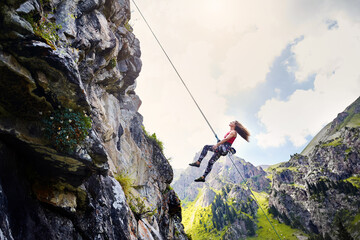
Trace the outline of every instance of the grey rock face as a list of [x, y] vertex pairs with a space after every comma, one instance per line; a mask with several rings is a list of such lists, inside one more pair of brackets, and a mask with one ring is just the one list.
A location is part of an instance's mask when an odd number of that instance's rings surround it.
[[[130, 16], [130, 1], [116, 0], [62, 1], [8, 0], [0, 2], [0, 190], [0, 239], [186, 239], [181, 222], [181, 209], [177, 195], [168, 189], [173, 177], [172, 169], [157, 143], [147, 138], [142, 129], [143, 117], [137, 112], [142, 102], [135, 92], [136, 80], [142, 67], [140, 45], [128, 23]], [[123, 188], [115, 179], [119, 174], [131, 182], [129, 189]], [[142, 205], [154, 214], [134, 213], [137, 204]], [[64, 124], [65, 114], [73, 114], [68, 125]], [[73, 144], [71, 149], [65, 150], [59, 147], [64, 143]], [[54, 118], [63, 125], [45, 125]], [[59, 138], [66, 130], [72, 133]], [[66, 108], [66, 113], [59, 111]], [[86, 120], [91, 119], [91, 125]]]
[[225, 240], [240, 239], [246, 239], [247, 235], [246, 234], [247, 230], [244, 222], [242, 221], [234, 223], [232, 226], [230, 226], [225, 235], [223, 239]]
[[360, 139], [359, 141], [360, 127], [357, 120], [359, 113], [360, 97], [342, 113], [339, 114], [336, 119], [325, 127], [306, 150], [304, 154], [296, 154], [287, 162], [281, 165], [273, 171], [273, 177], [272, 188], [269, 200], [269, 205], [275, 207], [278, 212], [283, 215], [282, 220], [286, 222], [288, 217], [288, 223], [294, 226], [302, 229], [310, 233], [320, 234], [325, 238], [325, 234], [329, 234], [335, 239], [340, 234], [339, 223], [343, 224], [349, 233], [356, 239], [360, 237], [359, 231], [354, 231], [356, 222], [352, 222], [355, 215], [359, 214], [360, 194], [360, 190], [352, 180], [356, 181], [359, 177], [360, 171]]
[[28, 1], [24, 3], [20, 5], [20, 7], [15, 11], [19, 14], [28, 14], [32, 12], [40, 11], [40, 7], [38, 3], [35, 1]]

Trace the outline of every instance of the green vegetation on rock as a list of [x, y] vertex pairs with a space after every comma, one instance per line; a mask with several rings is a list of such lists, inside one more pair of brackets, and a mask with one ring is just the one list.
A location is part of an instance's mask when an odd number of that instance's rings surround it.
[[164, 149], [163, 142], [158, 139], [155, 133], [151, 134], [150, 133], [146, 131], [144, 126], [142, 126], [142, 129], [147, 138], [153, 141], [154, 142], [160, 147], [161, 151], [165, 150]]
[[342, 145], [342, 143], [343, 139], [341, 138], [338, 138], [334, 139], [329, 142], [322, 144], [321, 143], [321, 147], [328, 147], [330, 146], [335, 147], [341, 145]]
[[350, 127], [359, 127], [360, 125], [360, 114], [355, 114], [357, 115], [353, 115], [353, 116], [349, 122], [348, 125]]
[[271, 166], [269, 166], [266, 170], [267, 174], [266, 178], [268, 178], [272, 183], [273, 175], [274, 174], [279, 174], [286, 170], [289, 170], [293, 172], [297, 172], [299, 171], [297, 167], [282, 167], [284, 166], [284, 162], [280, 162], [282, 163], [275, 164]]
[[266, 170], [266, 172], [271, 173], [272, 173], [273, 170], [279, 167], [281, 167], [279, 166], [285, 163], [283, 162], [269, 166]]
[[351, 127], [359, 127], [360, 125], [360, 113], [356, 113], [356, 109], [357, 107], [360, 103], [360, 98], [358, 98], [347, 110], [348, 115], [344, 120], [336, 129], [337, 130], [338, 130], [346, 126]]
[[272, 184], [273, 176], [273, 174], [269, 173], [268, 172], [266, 178], [270, 180], [270, 186]]
[[305, 186], [294, 183], [292, 184], [291, 185], [297, 188], [300, 188], [305, 190], [306, 189]]
[[337, 231], [336, 232], [337, 238], [335, 239], [342, 240], [355, 240], [351, 235], [349, 232], [349, 228], [351, 228], [353, 218], [356, 221], [354, 218], [356, 218], [356, 215], [355, 217], [351, 216], [350, 212], [347, 210], [343, 209], [336, 212], [333, 222], [334, 229], [335, 227]]
[[133, 29], [129, 22], [129, 20], [127, 19], [124, 25], [124, 26], [129, 32], [133, 32]]
[[[121, 172], [115, 175], [115, 179], [119, 182], [123, 190], [130, 208], [134, 215], [137, 220], [139, 220], [145, 217], [149, 217], [153, 216], [156, 212], [156, 207], [155, 209], [151, 209], [150, 207], [146, 205], [146, 198], [134, 195], [134, 191], [132, 194], [131, 189], [135, 187], [133, 186], [134, 180], [129, 174], [124, 172], [125, 171], [119, 171]], [[168, 185], [169, 189], [170, 191], [170, 185], [169, 187]]]
[[130, 208], [132, 211], [136, 219], [139, 220], [145, 217], [149, 217], [153, 216], [156, 212], [156, 209], [153, 209], [153, 210], [145, 204], [146, 198], [144, 197], [142, 198], [137, 196], [135, 197], [131, 197], [128, 200]]
[[39, 37], [45, 40], [47, 44], [51, 46], [54, 50], [56, 49], [55, 45], [59, 38], [58, 33], [57, 35], [57, 30], [62, 28], [62, 26], [53, 22], [48, 19], [48, 15], [46, 14], [45, 16], [41, 16], [39, 20], [34, 20], [34, 16], [33, 15], [29, 15], [25, 17], [28, 22], [30, 23], [33, 28], [34, 33]]
[[273, 170], [275, 170], [277, 174], [278, 174], [286, 170], [289, 170], [293, 172], [298, 172], [298, 171], [297, 167], [276, 167], [278, 168], [273, 168]]
[[109, 64], [111, 68], [115, 68], [117, 63], [117, 60], [118, 59], [114, 58], [110, 60]]
[[119, 182], [122, 187], [123, 190], [126, 197], [128, 197], [130, 193], [130, 191], [132, 187], [134, 180], [130, 175], [125, 173], [126, 172], [121, 172], [115, 175], [115, 179]]
[[360, 188], [360, 176], [356, 175], [357, 176], [353, 176], [346, 179], [344, 181], [350, 182], [350, 183], [358, 188]]
[[77, 111], [72, 109], [64, 108], [59, 106], [59, 108], [54, 110], [54, 111], [43, 114], [42, 112], [38, 113], [42, 115], [42, 122], [44, 129], [45, 136], [50, 142], [58, 151], [65, 152], [70, 152], [74, 151], [77, 146], [83, 142], [88, 135], [91, 128], [91, 120], [89, 116], [87, 116], [85, 112]]

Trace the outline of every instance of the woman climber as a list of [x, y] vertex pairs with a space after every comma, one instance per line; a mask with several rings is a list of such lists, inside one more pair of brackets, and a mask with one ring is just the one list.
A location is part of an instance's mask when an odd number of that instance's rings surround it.
[[229, 123], [230, 129], [230, 131], [225, 135], [223, 140], [219, 141], [216, 145], [206, 145], [204, 146], [199, 158], [196, 162], [188, 164], [191, 166], [198, 167], [199, 167], [203, 159], [206, 155], [208, 151], [210, 151], [214, 152], [213, 156], [211, 157], [209, 161], [206, 169], [203, 175], [195, 180], [195, 182], [205, 182], [205, 179], [212, 169], [213, 164], [221, 157], [219, 156], [224, 156], [231, 150], [231, 146], [237, 136], [237, 132], [243, 138], [247, 141], [249, 141], [249, 138], [250, 134], [246, 128], [241, 124], [237, 121], [233, 121]]

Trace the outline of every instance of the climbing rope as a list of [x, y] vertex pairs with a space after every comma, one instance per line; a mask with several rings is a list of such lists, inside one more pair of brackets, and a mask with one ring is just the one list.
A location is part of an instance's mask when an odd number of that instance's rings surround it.
[[149, 29], [160, 47], [170, 63], [181, 81], [184, 86], [194, 102], [200, 112], [205, 120], [218, 141], [220, 141], [218, 137], [212, 127], [208, 120], [203, 112], [195, 99], [189, 89], [181, 76], [173, 63], [165, 50], [150, 26], [147, 21], [146, 19], [137, 5], [134, 0], [132, 0], [132, 1], [143, 19]]
[[[200, 112], [205, 120], [218, 141], [220, 141], [217, 135], [203, 112], [195, 99], [186, 84], [181, 76], [178, 71], [160, 42], [144, 16], [141, 11], [139, 7], [137, 5], [134, 0], [132, 0], [133, 3], [137, 9], [141, 16], [144, 21], [154, 37], [160, 47], [178, 76], [187, 91], [197, 107]], [[232, 159], [232, 154], [233, 153], [229, 152], [229, 158], [231, 159], [232, 163], [240, 175], [247, 186], [251, 192], [255, 201], [262, 211], [278, 237], [281, 240], [281, 239], [278, 233], [275, 229], [273, 225], [265, 213], [263, 209], [257, 200], [256, 196], [253, 193], [251, 189], [247, 184], [247, 182], [242, 175], [236, 166], [233, 160]]]

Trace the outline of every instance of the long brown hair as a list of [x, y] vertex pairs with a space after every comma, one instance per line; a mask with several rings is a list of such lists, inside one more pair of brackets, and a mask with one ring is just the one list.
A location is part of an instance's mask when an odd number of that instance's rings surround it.
[[235, 131], [243, 138], [248, 142], [249, 142], [250, 133], [242, 124], [235, 120]]

